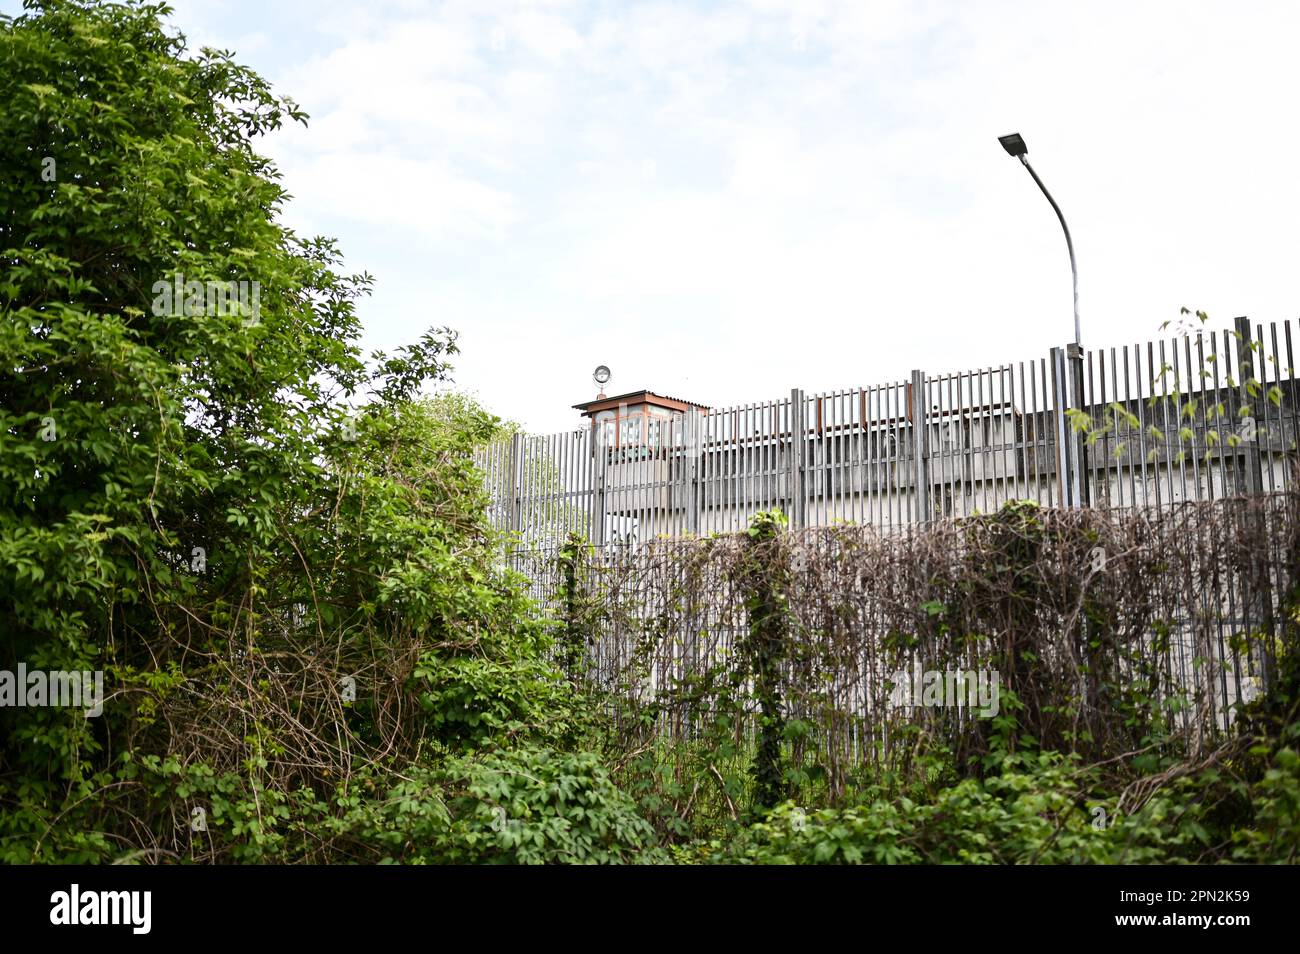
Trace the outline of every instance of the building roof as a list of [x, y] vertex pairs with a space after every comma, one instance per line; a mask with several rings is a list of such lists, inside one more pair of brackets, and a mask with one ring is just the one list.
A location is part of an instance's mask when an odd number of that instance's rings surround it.
[[618, 407], [623, 404], [638, 403], [650, 403], [674, 410], [683, 411], [692, 408], [708, 410], [707, 406], [677, 398], [661, 395], [648, 390], [641, 390], [618, 395], [597, 398], [587, 402], [573, 405], [574, 408], [587, 414]]

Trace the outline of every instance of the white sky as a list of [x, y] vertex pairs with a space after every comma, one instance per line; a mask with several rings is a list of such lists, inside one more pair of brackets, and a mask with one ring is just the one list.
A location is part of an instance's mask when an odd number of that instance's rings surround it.
[[1018, 130], [1070, 222], [1078, 255], [1085, 345], [1145, 342], [1184, 305], [1207, 310], [1217, 327], [1244, 313], [1261, 322], [1298, 316], [1300, 3], [859, 2], [751, 0], [737, 3], [414, 2], [174, 0], [176, 24], [196, 42], [229, 47], [312, 114], [311, 125], [264, 140], [295, 197], [286, 216], [291, 227], [337, 236], [353, 270], [375, 274], [377, 293], [359, 305], [369, 347], [395, 348], [437, 323], [463, 332], [456, 382], [496, 412], [544, 433], [573, 427], [571, 404], [595, 396], [589, 373], [600, 362], [613, 368], [612, 394], [646, 387], [714, 406], [902, 379], [914, 368], [940, 372], [1040, 356], [1073, 337], [1068, 258], [1054, 214], [1025, 171], [998, 146], [997, 135]]

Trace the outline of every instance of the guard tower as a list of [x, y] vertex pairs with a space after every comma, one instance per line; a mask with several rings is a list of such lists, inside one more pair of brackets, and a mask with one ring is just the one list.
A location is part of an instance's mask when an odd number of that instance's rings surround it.
[[687, 446], [688, 432], [699, 435], [698, 417], [709, 409], [699, 404], [643, 390], [608, 396], [602, 390], [609, 377], [608, 369], [601, 365], [593, 379], [603, 388], [596, 398], [573, 406], [590, 422], [594, 496], [593, 535], [597, 543], [635, 544], [659, 534], [677, 534], [689, 529], [689, 492], [685, 480], [691, 453]]
[[615, 452], [615, 459], [627, 459], [639, 456], [638, 451], [650, 452], [681, 445], [684, 417], [688, 411], [705, 412], [709, 409], [700, 404], [658, 394], [647, 389], [613, 396], [599, 395], [594, 400], [573, 405], [590, 423], [595, 445]]

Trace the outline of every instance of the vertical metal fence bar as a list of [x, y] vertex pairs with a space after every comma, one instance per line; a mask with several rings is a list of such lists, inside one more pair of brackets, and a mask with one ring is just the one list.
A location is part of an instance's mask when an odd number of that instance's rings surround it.
[[1265, 352], [1261, 351], [1261, 363], [1265, 371], [1261, 376], [1265, 389], [1261, 402], [1266, 424], [1262, 444], [1267, 462], [1267, 491], [1271, 493], [1281, 489], [1276, 467], [1276, 439], [1273, 435], [1282, 433], [1282, 416], [1283, 408], [1280, 400], [1282, 396], [1280, 370], [1277, 358], [1277, 327], [1275, 322], [1270, 322], [1268, 328], [1271, 353], [1265, 360]]
[[700, 433], [700, 453], [697, 464], [700, 505], [699, 532], [703, 537], [712, 533], [711, 505], [712, 507], [711, 456], [710, 438], [711, 428], [710, 411], [705, 411], [698, 418]]
[[[1029, 497], [1029, 480], [1030, 476], [1029, 457], [1030, 453], [1029, 446], [1033, 432], [1033, 421], [1031, 403], [1026, 396], [1025, 379], [1025, 362], [1019, 361], [1011, 370], [1010, 381], [1012, 397], [1012, 420], [1010, 424], [1010, 438], [1013, 448], [1013, 465], [1015, 472], [1015, 479], [1016, 496], [1025, 499]], [[1019, 387], [1017, 391], [1016, 370], [1019, 374]]]
[[923, 371], [913, 370], [911, 378], [911, 403], [910, 412], [912, 436], [911, 447], [914, 470], [914, 498], [913, 521], [918, 524], [925, 524], [933, 517], [929, 497], [929, 463], [927, 455], [928, 434], [926, 380]]
[[901, 410], [911, 385], [905, 384], [898, 388], [888, 388], [884, 396], [886, 411], [884, 437], [888, 462], [885, 476], [887, 490], [883, 508], [887, 515], [886, 525], [890, 527], [898, 526], [903, 508], [912, 506], [905, 497], [905, 488], [912, 487], [915, 493], [914, 476], [908, 474], [914, 469], [909, 462], [906, 466], [901, 460], [905, 440], [911, 448], [911, 434], [905, 429], [909, 426], [904, 420], [905, 412]]
[[1234, 470], [1230, 457], [1235, 452], [1229, 446], [1228, 439], [1234, 424], [1234, 408], [1230, 395], [1233, 372], [1225, 338], [1221, 346], [1217, 331], [1211, 331], [1208, 336], [1210, 345], [1210, 354], [1208, 360], [1210, 366], [1214, 413], [1208, 424], [1219, 435], [1214, 450], [1212, 480], [1218, 479], [1218, 495], [1225, 498], [1236, 494]]
[[1209, 416], [1213, 412], [1216, 396], [1209, 387], [1210, 372], [1205, 368], [1204, 336], [1198, 332], [1196, 336], [1197, 366], [1197, 380], [1200, 412], [1197, 416], [1196, 430], [1199, 436], [1197, 456], [1206, 500], [1215, 500], [1214, 472], [1209, 433], [1213, 425]]
[[1193, 368], [1191, 344], [1191, 335], [1186, 335], [1182, 337], [1184, 361], [1186, 373], [1184, 404], [1188, 411], [1186, 415], [1180, 415], [1180, 431], [1185, 425], [1191, 432], [1190, 447], [1187, 451], [1185, 465], [1190, 469], [1193, 489], [1193, 500], [1204, 500], [1204, 475], [1199, 450], [1201, 443], [1198, 437], [1197, 428], [1199, 413], [1202, 404], [1198, 378]]
[[843, 390], [840, 396], [841, 440], [841, 485], [843, 489], [841, 497], [841, 517], [844, 522], [851, 524], [856, 523], [855, 516], [855, 441], [857, 434], [855, 393], [851, 390]]
[[509, 531], [516, 532], [520, 531], [521, 511], [522, 503], [519, 492], [520, 467], [523, 442], [523, 435], [515, 434], [512, 439], [512, 444], [508, 484], [510, 488], [510, 514]]
[[[1106, 450], [1107, 474], [1113, 466], [1114, 472], [1112, 486], [1120, 507], [1125, 507], [1123, 459], [1122, 455], [1125, 444], [1124, 434], [1127, 430], [1127, 425], [1117, 410], [1111, 413], [1114, 421], [1112, 434], [1107, 438], [1110, 442]], [[1127, 407], [1127, 394], [1122, 394], [1119, 388], [1119, 380], [1117, 364], [1117, 348], [1110, 347], [1110, 402], [1117, 407]]]
[[1066, 507], [1071, 506], [1068, 451], [1067, 426], [1064, 413], [1066, 388], [1066, 373], [1064, 353], [1061, 348], [1052, 348], [1049, 353], [1051, 372], [1053, 425], [1056, 477], [1056, 489], [1055, 502], [1057, 506]]
[[937, 513], [943, 516], [955, 515], [958, 501], [958, 489], [961, 483], [961, 457], [960, 452], [962, 412], [962, 383], [966, 376], [960, 374], [946, 375], [944, 392], [940, 397], [943, 420], [941, 443], [945, 458], [945, 471], [942, 490], [941, 505], [935, 508]]
[[966, 451], [967, 465], [970, 476], [969, 494], [970, 506], [978, 509], [982, 513], [989, 512], [988, 500], [990, 479], [993, 473], [990, 467], [988, 450], [991, 433], [985, 434], [990, 427], [992, 411], [991, 401], [986, 402], [984, 391], [986, 377], [990, 382], [991, 397], [991, 369], [979, 369], [973, 377], [972, 409], [969, 426], [969, 438]]
[[791, 391], [790, 402], [790, 417], [787, 486], [789, 503], [788, 507], [791, 526], [795, 528], [802, 528], [804, 524], [803, 502], [805, 497], [803, 460], [804, 402], [804, 395], [802, 390], [796, 388]]
[[1034, 498], [1041, 504], [1046, 494], [1048, 506], [1052, 503], [1056, 485], [1059, 478], [1054, 469], [1049, 476], [1048, 470], [1049, 465], [1054, 468], [1055, 452], [1055, 423], [1052, 417], [1048, 400], [1049, 384], [1048, 359], [1038, 358], [1037, 379], [1034, 395], [1037, 423], [1036, 435], [1037, 471], [1039, 479]]
[[743, 506], [741, 496], [742, 490], [740, 476], [741, 462], [740, 458], [741, 448], [739, 441], [739, 410], [734, 408], [728, 417], [729, 431], [727, 443], [727, 456], [730, 467], [729, 483], [730, 497], [730, 521], [727, 529], [732, 532], [738, 532], [744, 528], [742, 513]]
[[842, 516], [840, 506], [843, 487], [840, 482], [841, 459], [845, 449], [840, 446], [840, 391], [832, 391], [827, 397], [827, 430], [826, 434], [827, 448], [827, 514], [823, 524], [832, 525]]
[[[1283, 391], [1288, 410], [1289, 426], [1289, 435], [1285, 430], [1281, 437], [1281, 445], [1284, 455], [1284, 461], [1290, 459], [1290, 455], [1300, 438], [1300, 401], [1297, 397], [1297, 389], [1291, 337], [1291, 323], [1288, 319], [1283, 325], [1286, 362], [1285, 370], [1286, 378], [1286, 386]], [[1290, 490], [1295, 489], [1294, 484], [1295, 475], [1291, 466], [1283, 466], [1283, 488]]]
[[[1106, 397], [1104, 352], [1087, 351], [1085, 355], [1087, 388], [1084, 407], [1091, 417], [1093, 426], [1104, 427], [1106, 416]], [[1104, 438], [1095, 439], [1089, 449], [1088, 461], [1090, 472], [1088, 505], [1095, 505], [1099, 502], [1110, 503], [1109, 484], [1106, 471], [1102, 469], [1106, 463]]]
[[1160, 362], [1156, 363], [1157, 343], [1148, 342], [1148, 379], [1151, 385], [1151, 418], [1154, 429], [1151, 435], [1154, 450], [1153, 471], [1156, 481], [1158, 499], [1167, 503], [1172, 501], [1172, 486], [1167, 483], [1169, 479], [1168, 456], [1168, 431], [1166, 417], [1167, 406], [1165, 401], [1168, 379], [1164, 371], [1163, 342], [1158, 343]]
[[1142, 485], [1144, 499], [1149, 500], [1153, 495], [1158, 502], [1160, 498], [1160, 483], [1154, 470], [1155, 452], [1153, 447], [1150, 451], [1147, 445], [1151, 438], [1153, 405], [1147, 397], [1148, 390], [1154, 396], [1154, 383], [1151, 373], [1153, 369], [1153, 360], [1148, 347], [1148, 367], [1147, 384], [1144, 389], [1142, 374], [1142, 358], [1140, 345], [1135, 345], [1134, 361], [1138, 392], [1137, 404], [1139, 417], [1141, 439], [1140, 444], [1142, 467]]
[[1254, 363], [1259, 389], [1254, 398], [1254, 407], [1257, 412], [1257, 432], [1253, 449], [1261, 471], [1260, 493], [1273, 491], [1273, 479], [1271, 445], [1268, 437], [1275, 423], [1272, 404], [1267, 341], [1264, 324], [1256, 324], [1254, 333], [1255, 351]]
[[[1171, 483], [1176, 470], [1181, 492], [1174, 499], [1188, 500], [1186, 473], [1186, 450], [1183, 438], [1183, 408], [1185, 401], [1184, 389], [1185, 385], [1181, 372], [1177, 338], [1170, 342], [1172, 362], [1169, 367], [1172, 372], [1173, 382], [1171, 396], [1173, 401], [1166, 407], [1166, 416], [1172, 415], [1173, 419], [1167, 426], [1172, 457], [1170, 467]], [[1162, 362], [1164, 358], [1162, 341]]]
[[[1239, 436], [1243, 435], [1244, 418], [1248, 418], [1257, 425], [1259, 416], [1259, 404], [1251, 392], [1258, 382], [1251, 324], [1248, 318], [1242, 317], [1235, 321], [1238, 352], [1238, 393], [1236, 397], [1239, 411], [1246, 410], [1246, 414], [1237, 413], [1234, 417], [1234, 429]], [[1259, 448], [1260, 444], [1256, 427], [1253, 439], [1241, 439], [1238, 447], [1246, 484], [1246, 493], [1256, 495], [1262, 492], [1262, 478]]]

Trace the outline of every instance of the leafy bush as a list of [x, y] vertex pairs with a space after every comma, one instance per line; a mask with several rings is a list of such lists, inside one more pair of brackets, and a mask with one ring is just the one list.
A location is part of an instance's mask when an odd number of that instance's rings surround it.
[[450, 762], [446, 773], [455, 793], [449, 801], [452, 823], [438, 846], [443, 861], [482, 863], [605, 863], [658, 860], [664, 856], [651, 850], [654, 830], [637, 812], [631, 799], [616, 787], [595, 754], [569, 754], [535, 747]]
[[637, 813], [631, 799], [616, 787], [596, 756], [527, 746], [509, 751], [454, 758], [422, 770], [395, 785], [382, 800], [350, 799], [348, 813], [332, 824], [341, 831], [350, 829], [360, 845], [385, 847], [385, 860], [409, 863], [446, 863], [507, 864], [652, 862], [666, 860], [666, 855], [654, 847], [653, 830]]
[[1118, 814], [1114, 800], [1087, 794], [1102, 781], [1094, 768], [1084, 768], [1054, 753], [1009, 758], [1005, 771], [982, 780], [964, 779], [927, 800], [879, 797], [854, 806], [807, 811], [786, 801], [760, 822], [736, 830], [731, 837], [674, 847], [675, 858], [681, 862], [743, 864], [1112, 864], [1233, 862], [1244, 863], [1294, 863], [1300, 855], [1300, 759], [1292, 748], [1282, 747], [1272, 753], [1267, 770], [1253, 785], [1229, 768], [1210, 768], [1173, 781], [1132, 814]]
[[[710, 863], [772, 864], [870, 864], [961, 863], [970, 864], [1091, 862], [1102, 860], [1106, 849], [1105, 834], [1093, 828], [1078, 797], [1069, 761], [1047, 754], [1025, 760], [1025, 765], [982, 781], [967, 779], [943, 790], [932, 801], [918, 802], [906, 797], [875, 798], [856, 806], [807, 812], [787, 801], [762, 821], [740, 831], [730, 841], [714, 841], [695, 849], [698, 859]], [[692, 855], [687, 850], [681, 854], [683, 861]]]

